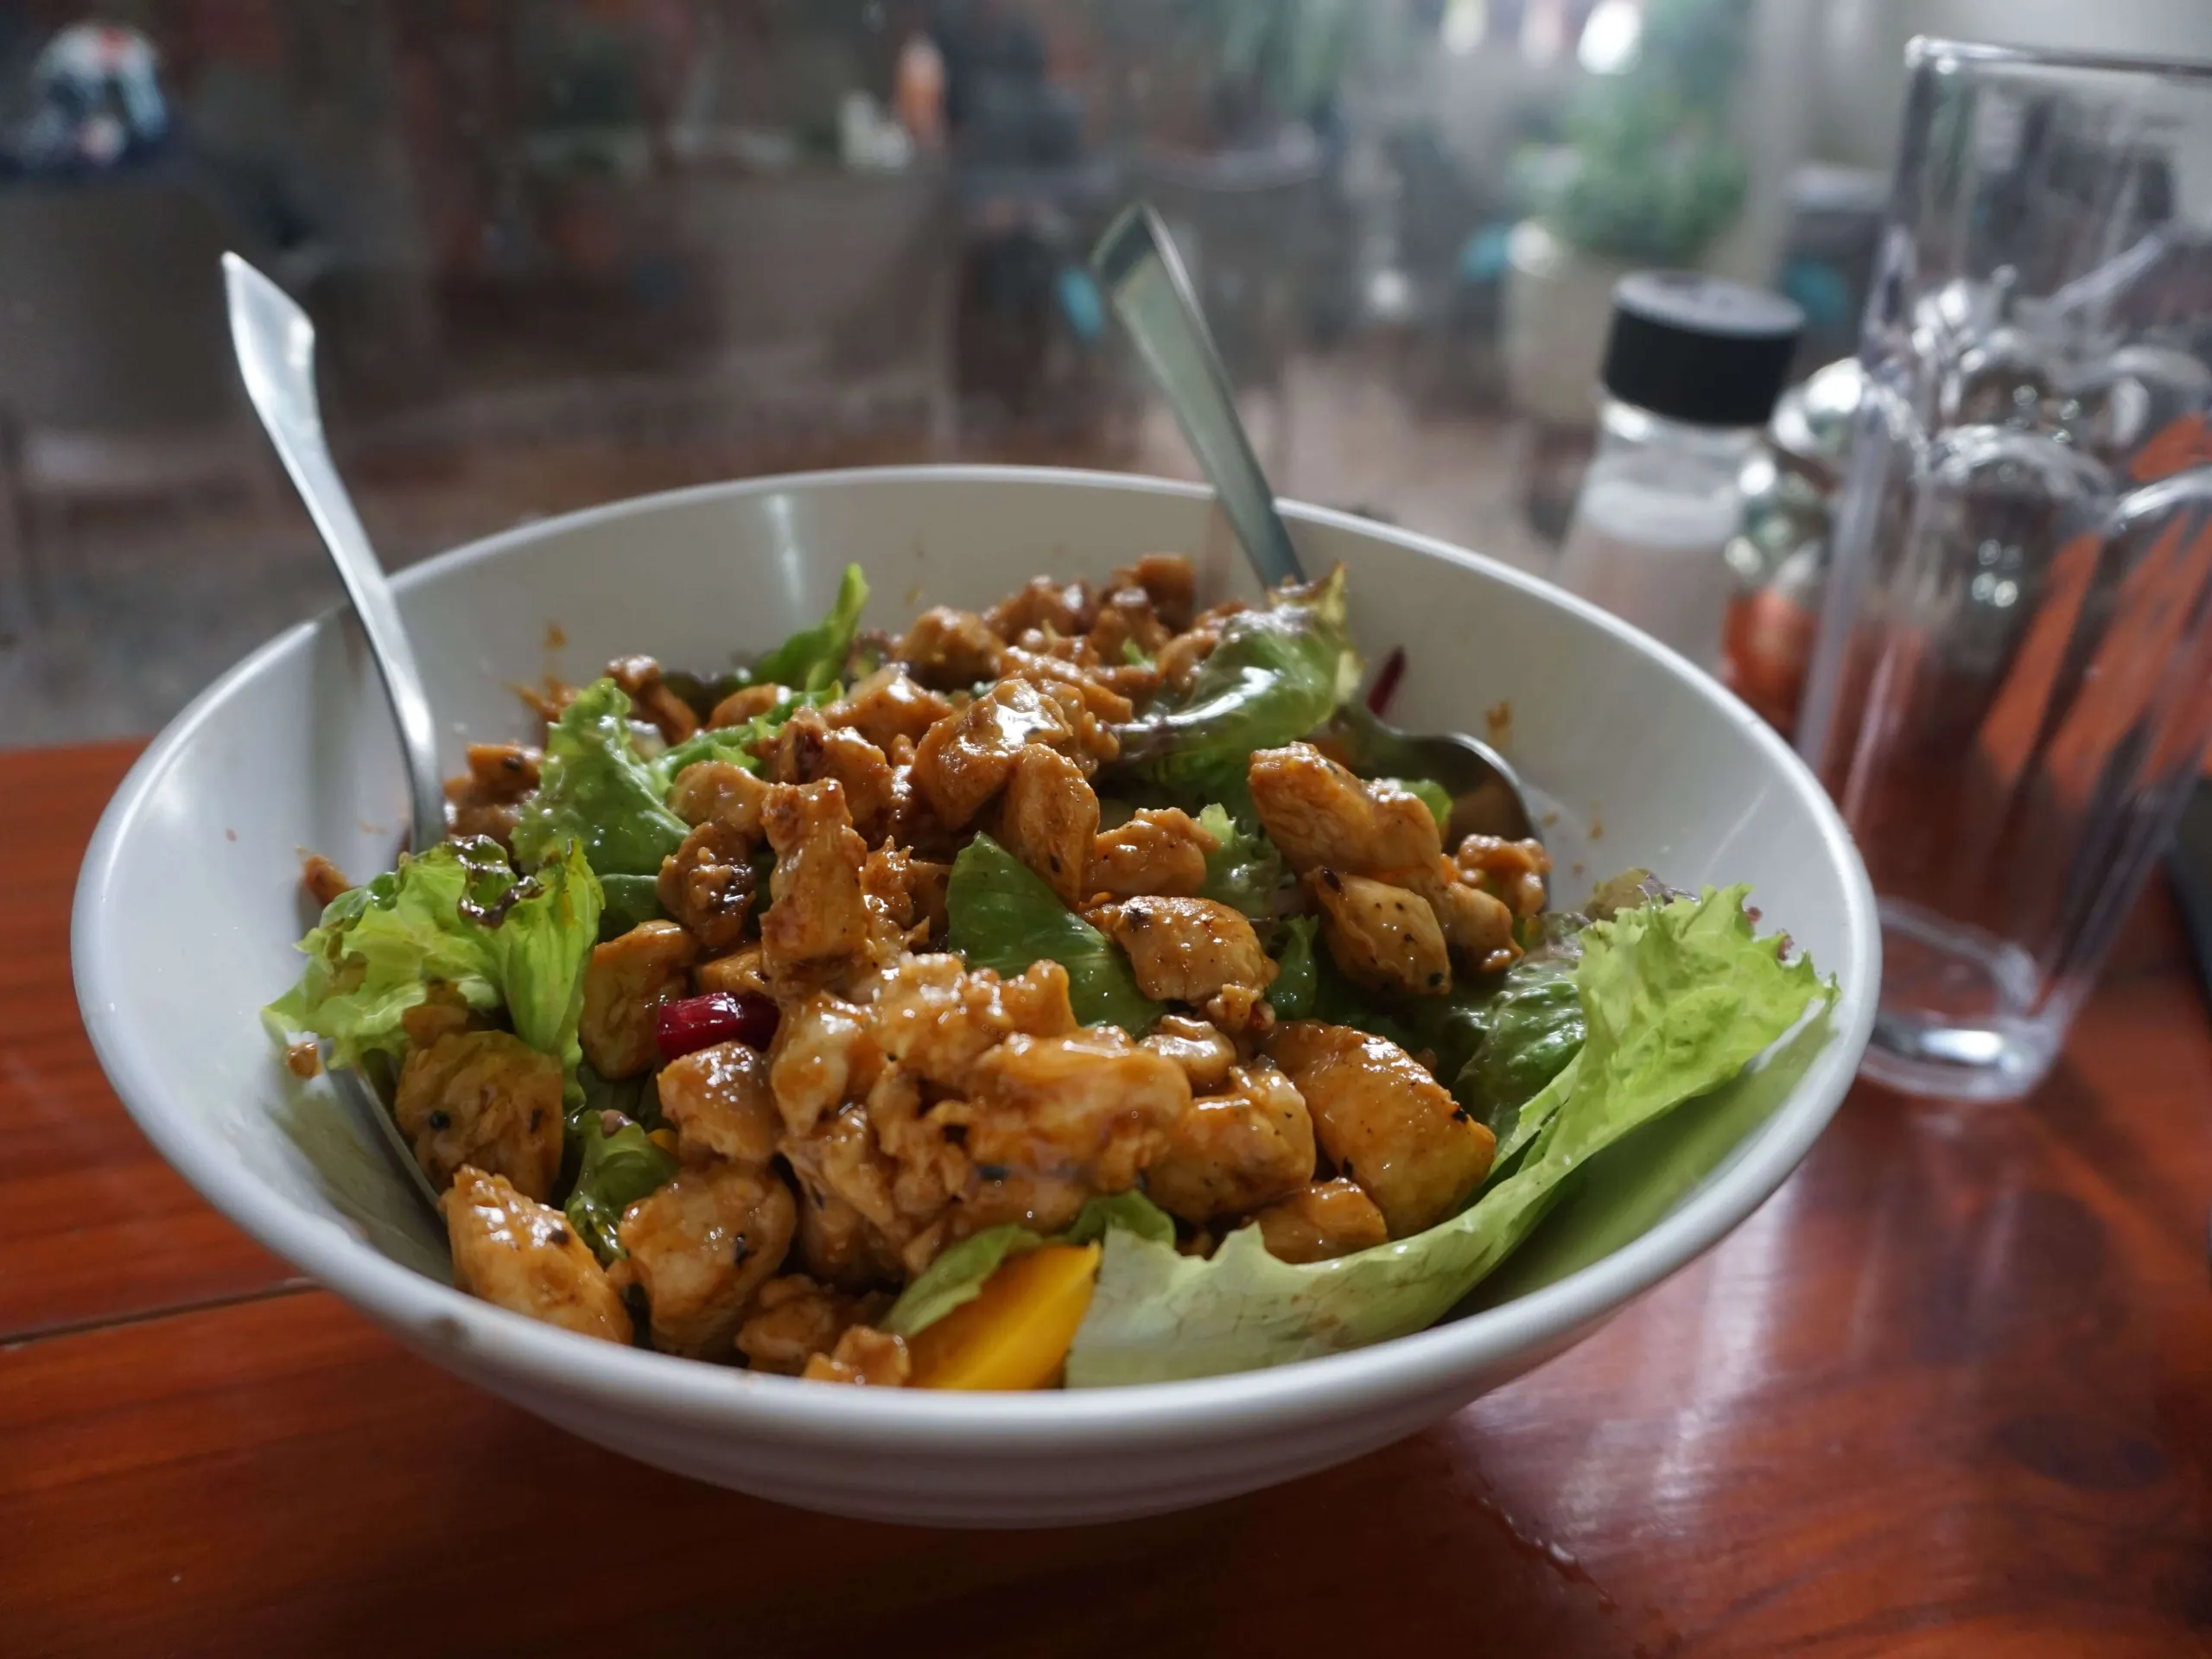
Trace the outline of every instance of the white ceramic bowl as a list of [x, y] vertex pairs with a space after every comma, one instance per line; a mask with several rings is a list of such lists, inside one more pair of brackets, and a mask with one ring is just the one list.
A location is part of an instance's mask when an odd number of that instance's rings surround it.
[[[1493, 709], [1524, 776], [1555, 804], [1561, 885], [1642, 862], [1682, 886], [1748, 880], [1760, 907], [1840, 981], [1834, 1040], [1766, 1123], [1643, 1236], [1558, 1283], [1401, 1341], [1274, 1370], [1185, 1383], [1083, 1392], [982, 1395], [837, 1388], [693, 1363], [581, 1338], [466, 1297], [448, 1286], [441, 1238], [321, 1081], [301, 1086], [277, 1063], [255, 1013], [296, 975], [300, 849], [318, 849], [361, 875], [388, 865], [402, 824], [402, 775], [378, 687], [351, 625], [330, 615], [280, 637], [224, 677], [158, 737], [118, 791], [88, 852], [75, 901], [73, 949], [82, 1012], [108, 1076], [150, 1141], [224, 1214], [422, 1354], [577, 1433], [670, 1470], [807, 1507], [873, 1518], [966, 1525], [1046, 1524], [1131, 1516], [1197, 1504], [1326, 1467], [1412, 1433], [1560, 1351], [1736, 1226], [1790, 1173], [1846, 1092], [1870, 1027], [1879, 953], [1870, 889], [1846, 831], [1806, 769], [1745, 708], [1663, 648], [1546, 585], [1452, 548], [1343, 514], [1293, 506], [1286, 513], [1308, 568], [1350, 567], [1355, 634], [1371, 657], [1402, 644], [1410, 662], [1393, 715], [1412, 728], [1481, 728]], [[450, 746], [525, 729], [510, 685], [639, 651], [702, 669], [765, 647], [825, 610], [842, 563], [860, 561], [874, 587], [871, 621], [891, 626], [927, 602], [982, 603], [1039, 571], [1096, 575], [1147, 550], [1191, 551], [1213, 588], [1249, 589], [1211, 498], [1180, 484], [1077, 473], [960, 467], [893, 469], [755, 480], [663, 495], [525, 526], [408, 570], [397, 585]]]

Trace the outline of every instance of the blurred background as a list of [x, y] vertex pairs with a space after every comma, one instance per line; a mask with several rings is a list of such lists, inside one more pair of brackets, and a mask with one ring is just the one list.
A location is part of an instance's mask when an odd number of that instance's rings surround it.
[[308, 525], [242, 404], [223, 326], [216, 255], [234, 246], [289, 288], [315, 316], [331, 442], [386, 563], [395, 567], [528, 518], [647, 491], [766, 471], [912, 461], [1011, 461], [1196, 475], [1170, 420], [1147, 396], [1082, 266], [1116, 207], [1144, 194], [1176, 232], [1277, 487], [1548, 569], [1588, 447], [1611, 283], [1637, 266], [1696, 267], [1786, 292], [1808, 312], [1802, 372], [1851, 352], [1887, 187], [1910, 35], [2212, 59], [2207, 0], [16, 0], [0, 10], [0, 745], [149, 732], [236, 656], [338, 596]]

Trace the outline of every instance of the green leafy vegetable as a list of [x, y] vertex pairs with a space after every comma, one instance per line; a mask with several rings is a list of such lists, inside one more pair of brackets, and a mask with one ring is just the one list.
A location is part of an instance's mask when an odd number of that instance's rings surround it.
[[1313, 943], [1319, 919], [1313, 915], [1291, 918], [1283, 924], [1281, 942], [1274, 957], [1279, 972], [1267, 990], [1267, 1001], [1280, 1020], [1304, 1020], [1313, 1016], [1317, 989], [1317, 974]]
[[651, 1141], [644, 1124], [625, 1120], [609, 1135], [600, 1115], [588, 1111], [570, 1125], [582, 1141], [582, 1158], [575, 1185], [563, 1209], [569, 1222], [604, 1265], [625, 1255], [617, 1236], [623, 1211], [673, 1179], [678, 1170], [677, 1160]]
[[749, 666], [747, 683], [781, 684], [799, 692], [823, 692], [838, 679], [851, 652], [869, 591], [859, 565], [847, 565], [830, 612], [823, 622], [797, 633]]
[[947, 887], [948, 944], [973, 968], [989, 968], [1005, 976], [1019, 975], [1039, 959], [1057, 961], [1067, 970], [1073, 1012], [1083, 1025], [1114, 1024], [1139, 1037], [1157, 1020], [1161, 1008], [1140, 993], [1126, 957], [1111, 940], [1067, 910], [1050, 887], [989, 836], [978, 833], [957, 856]]
[[1206, 856], [1206, 876], [1198, 895], [1230, 906], [1250, 918], [1268, 920], [1273, 914], [1274, 899], [1283, 880], [1283, 865], [1279, 851], [1263, 832], [1233, 817], [1225, 807], [1213, 803], [1199, 812], [1197, 823], [1217, 843], [1215, 851]]
[[1503, 984], [1478, 1014], [1480, 1036], [1473, 1053], [1456, 1074], [1452, 1088], [1456, 1099], [1493, 1130], [1502, 1142], [1509, 1137], [1522, 1107], [1554, 1078], [1581, 1049], [1587, 1029], [1576, 982], [1577, 961], [1567, 956], [1523, 958], [1506, 972]]
[[574, 1069], [583, 966], [596, 936], [601, 891], [587, 862], [574, 851], [519, 884], [497, 843], [480, 839], [442, 843], [421, 855], [403, 855], [398, 868], [335, 899], [298, 947], [309, 959], [296, 988], [264, 1011], [264, 1019], [281, 1039], [303, 1031], [330, 1040], [334, 1066], [355, 1067], [372, 1053], [397, 1063], [408, 1046], [402, 1018], [428, 998], [434, 985], [448, 985], [470, 1007], [484, 1012], [505, 1005], [520, 1039]]
[[1340, 567], [1318, 585], [1278, 595], [1269, 607], [1237, 613], [1226, 622], [1219, 642], [1177, 706], [1118, 729], [1123, 766], [1173, 797], [1243, 804], [1248, 799], [1246, 772], [1252, 752], [1300, 740], [1323, 723], [1357, 685], [1361, 664], [1345, 631], [1344, 574]]
[[688, 766], [704, 761], [729, 762], [760, 775], [765, 768], [753, 752], [753, 745], [775, 734], [800, 709], [834, 701], [840, 690], [834, 682], [827, 689], [795, 694], [740, 726], [702, 729], [681, 743], [671, 747], [647, 762], [655, 786], [664, 798], [676, 779]]
[[1069, 1229], [1051, 1239], [1010, 1222], [987, 1229], [947, 1249], [909, 1285], [880, 1325], [888, 1333], [909, 1338], [977, 1296], [985, 1282], [1007, 1259], [1051, 1243], [1084, 1244], [1098, 1241], [1116, 1230], [1173, 1249], [1175, 1236], [1173, 1221], [1141, 1192], [1132, 1192], [1088, 1198]]
[[658, 897], [657, 878], [642, 874], [618, 874], [604, 877], [601, 882], [606, 901], [601, 921], [602, 938], [613, 938], [645, 921], [661, 918], [665, 913]]
[[1448, 828], [1452, 809], [1452, 797], [1443, 785], [1430, 779], [1415, 778], [1412, 779], [1383, 779], [1376, 781], [1416, 796], [1427, 808], [1441, 830]]
[[602, 678], [584, 689], [549, 730], [540, 789], [524, 805], [512, 838], [518, 858], [533, 867], [550, 858], [563, 841], [580, 843], [593, 870], [601, 875], [656, 875], [663, 859], [677, 849], [689, 827], [664, 805], [664, 792], [650, 765], [639, 755], [629, 727], [630, 699], [612, 679]]
[[[1267, 1255], [1255, 1226], [1241, 1229], [1205, 1261], [1119, 1230], [1108, 1236], [1097, 1289], [1068, 1361], [1069, 1386], [1131, 1383], [1248, 1370], [1373, 1343], [1426, 1328], [1462, 1299], [1528, 1236], [1560, 1194], [1563, 1184], [1622, 1139], [1686, 1102], [1724, 1086], [1759, 1088], [1741, 1070], [1796, 1024], [1815, 999], [1832, 993], [1805, 960], [1783, 964], [1777, 938], [1755, 938], [1738, 887], [1622, 915], [1587, 931], [1577, 982], [1590, 1032], [1580, 1055], [1523, 1110], [1522, 1124], [1536, 1120], [1522, 1163], [1466, 1210], [1422, 1234], [1330, 1262], [1294, 1266]], [[1794, 1043], [1777, 1061], [1802, 1068], [1819, 1044]]]
[[1074, 1222], [1052, 1243], [1082, 1245], [1102, 1240], [1110, 1230], [1120, 1230], [1172, 1248], [1176, 1239], [1173, 1220], [1143, 1194], [1133, 1190], [1116, 1194], [1094, 1197], [1086, 1200]]

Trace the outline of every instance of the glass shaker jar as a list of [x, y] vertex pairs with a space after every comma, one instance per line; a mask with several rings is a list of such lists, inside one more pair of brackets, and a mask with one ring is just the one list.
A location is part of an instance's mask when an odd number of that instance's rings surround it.
[[1599, 445], [1582, 486], [1561, 550], [1558, 581], [1708, 668], [1718, 666], [1732, 581], [1724, 550], [1741, 524], [1740, 473], [1752, 455], [1784, 384], [1804, 319], [1797, 306], [1777, 296], [1691, 273], [1649, 272], [1632, 275], [1618, 284], [1604, 369]]
[[1783, 394], [1764, 441], [1741, 473], [1742, 526], [1726, 550], [1734, 587], [1726, 614], [1720, 678], [1784, 736], [1793, 733], [1815, 640], [1820, 602], [1827, 575], [1832, 512], [1849, 449], [1851, 428], [1863, 386], [1863, 371], [1855, 358], [1830, 363]]

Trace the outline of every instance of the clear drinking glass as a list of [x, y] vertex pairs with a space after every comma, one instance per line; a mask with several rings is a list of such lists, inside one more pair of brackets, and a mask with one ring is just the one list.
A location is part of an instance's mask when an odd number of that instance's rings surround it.
[[1986, 1099], [2017, 1096], [2039, 1081], [2201, 771], [2212, 726], [2212, 67], [2059, 57], [1916, 39], [1896, 193], [1861, 346], [1866, 376], [1798, 743], [1839, 802], [1866, 859], [1885, 920], [1885, 981], [1868, 1073], [1914, 1091]]

